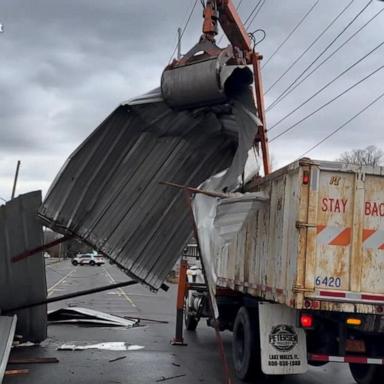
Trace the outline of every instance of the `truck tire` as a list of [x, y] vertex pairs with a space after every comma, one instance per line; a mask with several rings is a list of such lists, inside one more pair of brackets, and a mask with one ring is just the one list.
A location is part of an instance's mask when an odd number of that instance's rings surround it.
[[198, 319], [192, 315], [185, 314], [185, 324], [186, 330], [191, 331], [195, 331], [197, 327], [198, 323]]
[[351, 373], [355, 381], [359, 384], [382, 384], [384, 380], [384, 366], [380, 365], [364, 364], [354, 364], [350, 363], [349, 365]]
[[250, 380], [255, 378], [261, 374], [261, 366], [259, 350], [258, 326], [256, 315], [244, 307], [241, 307], [237, 313], [234, 324], [232, 346], [232, 355], [233, 363], [237, 377], [242, 380]]
[[77, 260], [72, 260], [72, 265], [77, 266], [78, 264]]
[[190, 308], [188, 302], [188, 298], [186, 298], [185, 305], [185, 315], [184, 313], [185, 326], [186, 330], [191, 331], [195, 331], [197, 327], [199, 320], [195, 315], [191, 313]]

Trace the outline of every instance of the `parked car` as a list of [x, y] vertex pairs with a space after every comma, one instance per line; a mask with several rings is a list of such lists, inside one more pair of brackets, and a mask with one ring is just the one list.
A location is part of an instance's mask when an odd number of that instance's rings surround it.
[[103, 257], [97, 254], [87, 253], [85, 254], [78, 254], [74, 259], [73, 257], [72, 263], [74, 266], [81, 265], [87, 265], [96, 266], [94, 265], [100, 266], [106, 263]]

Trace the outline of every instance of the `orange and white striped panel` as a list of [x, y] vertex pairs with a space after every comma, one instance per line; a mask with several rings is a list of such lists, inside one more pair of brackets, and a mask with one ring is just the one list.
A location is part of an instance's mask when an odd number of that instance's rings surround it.
[[351, 244], [351, 228], [349, 227], [332, 226], [318, 225], [317, 228], [317, 245], [322, 245], [347, 246]]
[[363, 248], [367, 250], [368, 249], [377, 249], [384, 250], [384, 230], [370, 229], [364, 229], [363, 232]]
[[[346, 246], [351, 245], [352, 229], [349, 227], [331, 226], [319, 225], [317, 227], [317, 245], [323, 245]], [[363, 229], [363, 247], [365, 250], [370, 249], [375, 249], [384, 250], [384, 230], [378, 229]]]

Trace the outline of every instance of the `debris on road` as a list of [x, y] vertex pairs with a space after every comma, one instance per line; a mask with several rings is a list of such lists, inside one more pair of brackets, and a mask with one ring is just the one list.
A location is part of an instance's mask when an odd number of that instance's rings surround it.
[[164, 377], [164, 376], [160, 379], [156, 380], [156, 382], [163, 382], [178, 378], [184, 377], [187, 375], [185, 374], [181, 374], [183, 375], [178, 375], [170, 377]]
[[56, 350], [63, 351], [77, 351], [93, 349], [103, 350], [116, 351], [135, 351], [139, 350], [144, 349], [144, 346], [134, 345], [124, 342], [103, 342], [103, 343], [84, 345], [68, 344], [64, 344]]
[[8, 364], [45, 364], [58, 363], [59, 361], [57, 358], [53, 357], [36, 357], [34, 358], [11, 358], [8, 360]]
[[4, 376], [11, 349], [16, 327], [17, 320], [17, 316], [9, 317], [5, 316], [1, 316], [0, 319], [0, 384]]
[[132, 320], [144, 321], [148, 322], [152, 322], [162, 324], [169, 324], [169, 321], [153, 319], [140, 317], [131, 318], [133, 317], [124, 316], [125, 319]]
[[29, 341], [25, 342], [14, 341], [12, 347], [15, 348], [24, 348], [35, 347], [40, 345], [40, 343], [36, 343], [30, 342]]
[[5, 371], [5, 376], [13, 376], [24, 375], [29, 373], [29, 370], [27, 369], [18, 369], [16, 370], [9, 370]]
[[0, 307], [3, 314], [11, 315], [16, 314], [18, 319], [15, 333], [22, 336], [24, 341], [40, 342], [47, 338], [47, 332], [46, 305], [24, 310], [13, 310], [21, 306], [45, 299], [47, 295], [45, 265], [42, 252], [31, 258], [22, 260], [16, 263], [11, 262], [12, 257], [31, 249], [42, 246], [43, 240], [43, 233], [42, 226], [37, 217], [37, 213], [42, 201], [41, 191], [34, 191], [15, 198], [0, 207]]
[[68, 323], [77, 324], [85, 324], [97, 326], [103, 325], [112, 326], [134, 327], [134, 326], [138, 325], [139, 321], [138, 319], [129, 319], [90, 309], [86, 308], [78, 307], [65, 307], [67, 308], [62, 308], [48, 312], [48, 321], [52, 324]]
[[109, 360], [109, 362], [114, 362], [125, 359], [127, 356], [120, 356], [122, 357], [118, 357], [114, 359]]

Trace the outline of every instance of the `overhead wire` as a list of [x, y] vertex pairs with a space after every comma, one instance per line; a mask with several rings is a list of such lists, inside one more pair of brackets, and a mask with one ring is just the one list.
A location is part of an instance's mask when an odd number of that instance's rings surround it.
[[308, 98], [305, 100], [297, 107], [283, 117], [270, 127], [269, 130], [270, 131], [280, 124], [301, 108], [330, 86], [347, 73], [375, 52], [384, 45], [384, 41], [376, 46], [367, 53], [365, 54], [351, 65], [344, 70], [340, 73], [334, 78], [328, 82], [322, 87]]
[[383, 92], [371, 102], [362, 109], [348, 120], [330, 133], [317, 143], [311, 147], [298, 158], [300, 158], [305, 156], [330, 138], [343, 129], [358, 117], [375, 104], [384, 97], [384, 92]]
[[240, 0], [236, 8], [238, 10], [239, 10], [244, 0]]
[[287, 96], [291, 93], [307, 79], [331, 58], [342, 48], [350, 41], [363, 29], [378, 16], [383, 12], [384, 12], [384, 8], [380, 10], [374, 15], [361, 27], [353, 34], [341, 45], [320, 63], [309, 73], [302, 79], [283, 97], [281, 99], [279, 102], [281, 101]]
[[287, 36], [275, 50], [265, 63], [263, 64], [262, 69], [264, 69], [274, 57], [282, 48], [289, 40], [292, 36], [297, 30], [304, 22], [313, 11], [316, 7], [319, 4], [320, 0], [316, 0], [316, 1], [305, 14], [291, 31]]
[[[360, 28], [352, 35], [340, 46], [313, 69], [313, 70], [291, 89], [279, 102], [281, 101], [287, 96], [291, 93], [300, 85], [307, 79], [318, 69], [333, 56], [354, 37], [364, 28], [378, 16], [384, 11], [384, 7], [372, 17]], [[272, 109], [274, 106], [270, 108]]]
[[380, 71], [384, 68], [384, 65], [382, 65], [352, 85], [339, 94], [328, 101], [315, 110], [304, 117], [292, 125], [287, 128], [283, 131], [269, 140], [269, 142], [273, 142], [282, 136], [286, 134], [314, 115], [346, 94], [359, 85], [363, 83]]
[[250, 28], [250, 27], [253, 23], [260, 12], [266, 1], [267, 0], [262, 0], [262, 1], [259, 8], [258, 8], [256, 12], [252, 18], [249, 22], [247, 28], [247, 29]]
[[[194, 12], [196, 7], [199, 0], [195, 0], [195, 1], [189, 14], [181, 34], [180, 36], [180, 40], [183, 37], [189, 24]], [[175, 47], [170, 57], [169, 62], [170, 63], [176, 52], [179, 42], [178, 42]]]
[[278, 83], [280, 81], [286, 76], [289, 72], [305, 55], [324, 35], [335, 23], [348, 9], [354, 2], [356, 0], [351, 0], [339, 13], [326, 27], [312, 42], [289, 66], [273, 84], [265, 91], [264, 95], [268, 94]]
[[263, 0], [258, 0], [258, 1], [243, 24], [246, 25], [247, 25], [247, 24], [257, 10], [258, 6], [259, 7]]
[[[338, 39], [348, 30], [359, 17], [368, 7], [374, 0], [369, 0], [367, 4], [354, 16], [352, 20], [348, 22], [346, 26], [337, 35], [320, 53], [304, 70], [273, 102], [265, 109], [268, 111], [275, 107], [281, 101], [289, 94], [293, 91], [293, 86], [295, 90], [298, 86], [297, 84], [299, 81], [317, 61], [321, 58]], [[365, 26], [369, 24], [369, 21], [352, 36], [354, 36], [362, 30]], [[337, 50], [332, 53], [332, 55], [342, 48], [341, 45]], [[310, 75], [315, 72], [313, 70]], [[299, 83], [300, 85], [304, 80]], [[308, 76], [304, 79], [306, 79], [310, 76]], [[321, 64], [322, 66], [325, 61]], [[315, 69], [317, 70], [320, 66]], [[348, 41], [351, 39], [350, 37]]]

